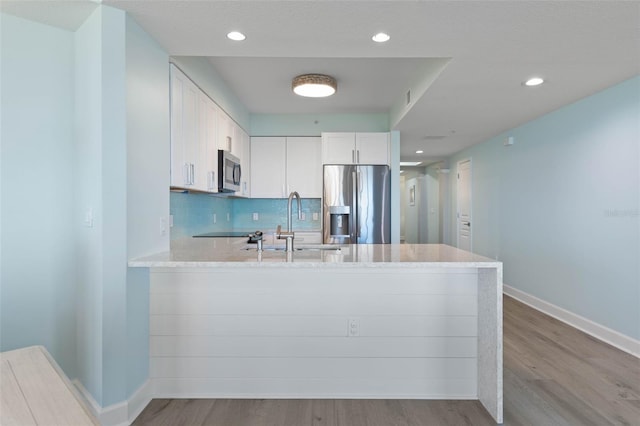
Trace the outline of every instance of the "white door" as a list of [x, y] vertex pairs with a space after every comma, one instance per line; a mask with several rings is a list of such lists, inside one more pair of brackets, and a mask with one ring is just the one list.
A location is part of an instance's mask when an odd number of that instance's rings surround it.
[[471, 187], [472, 183], [471, 176], [471, 159], [458, 162], [457, 187], [457, 235], [458, 233], [457, 244], [458, 248], [472, 252], [472, 233], [471, 229], [472, 224], [471, 215]]

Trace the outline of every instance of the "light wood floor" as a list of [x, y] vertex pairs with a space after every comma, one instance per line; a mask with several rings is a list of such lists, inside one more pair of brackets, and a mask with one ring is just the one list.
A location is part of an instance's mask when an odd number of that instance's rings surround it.
[[[524, 425], [546, 426], [561, 425], [571, 426], [640, 425], [640, 360], [614, 348], [506, 296], [504, 303], [504, 424], [509, 426]], [[155, 425], [286, 426], [412, 426], [469, 425], [478, 426], [495, 424], [478, 401], [367, 400], [274, 400], [158, 399], [152, 401], [135, 421], [134, 425]]]

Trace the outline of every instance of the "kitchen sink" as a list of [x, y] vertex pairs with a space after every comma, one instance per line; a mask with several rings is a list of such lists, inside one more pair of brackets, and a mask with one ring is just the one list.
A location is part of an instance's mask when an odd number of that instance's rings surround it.
[[[294, 251], [320, 251], [324, 250], [331, 251], [335, 251], [340, 250], [346, 246], [334, 244], [301, 244], [294, 247]], [[285, 245], [263, 245], [263, 251], [285, 251]], [[241, 249], [247, 251], [256, 250], [256, 245], [251, 244], [246, 246]]]

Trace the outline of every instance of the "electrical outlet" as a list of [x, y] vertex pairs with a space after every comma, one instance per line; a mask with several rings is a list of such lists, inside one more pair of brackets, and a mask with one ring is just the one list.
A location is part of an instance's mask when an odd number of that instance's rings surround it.
[[84, 225], [86, 227], [93, 227], [93, 211], [91, 207], [90, 207], [85, 210]]
[[314, 221], [318, 221], [319, 219], [319, 217], [318, 212], [313, 212], [312, 216], [313, 220]]
[[212, 220], [213, 220], [213, 224], [216, 224], [217, 222], [217, 217], [216, 213], [213, 213]]
[[348, 321], [348, 336], [358, 336], [359, 334], [359, 320], [354, 318], [350, 318]]
[[231, 221], [230, 220], [230, 214], [228, 211], [226, 215], [227, 222]]
[[259, 219], [259, 214], [256, 212], [255, 211], [252, 215], [252, 220], [254, 221], [258, 221]]
[[306, 214], [305, 212], [301, 212], [301, 220], [304, 221], [306, 220]]

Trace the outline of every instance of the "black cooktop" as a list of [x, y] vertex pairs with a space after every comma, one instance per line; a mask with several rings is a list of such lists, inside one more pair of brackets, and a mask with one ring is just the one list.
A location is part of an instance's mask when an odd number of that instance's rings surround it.
[[195, 238], [223, 238], [248, 237], [251, 232], [241, 231], [219, 231], [215, 232], [211, 232], [192, 236]]

